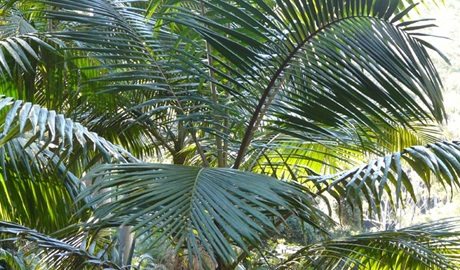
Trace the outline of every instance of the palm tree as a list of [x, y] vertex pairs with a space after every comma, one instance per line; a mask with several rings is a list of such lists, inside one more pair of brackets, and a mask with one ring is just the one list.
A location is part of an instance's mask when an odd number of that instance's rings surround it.
[[[320, 233], [322, 240], [304, 248], [283, 263], [283, 267], [338, 269], [390, 269], [409, 266], [424, 269], [455, 269], [458, 265], [458, 219], [450, 219], [400, 230], [359, 235], [344, 239], [333, 239], [329, 233], [335, 222], [322, 206], [331, 209], [334, 202], [345, 202], [362, 215], [366, 212], [380, 214], [384, 199], [394, 208], [402, 204], [404, 191], [415, 201], [414, 183], [403, 168], [412, 167], [429, 189], [434, 180], [451, 190], [459, 186], [460, 144], [442, 141], [438, 128], [445, 118], [439, 77], [427, 51], [436, 48], [424, 40], [424, 30], [432, 25], [425, 20], [411, 21], [406, 16], [415, 5], [397, 0], [303, 1], [166, 1], [98, 0], [12, 1], [4, 4], [1, 31], [0, 67], [3, 74], [1, 108], [0, 164], [3, 196], [0, 200], [1, 232], [5, 242], [3, 259], [10, 265], [20, 265], [14, 254], [19, 249], [26, 255], [36, 255], [44, 267], [71, 269], [79, 267], [121, 268], [131, 264], [132, 243], [120, 241], [131, 232], [153, 247], [168, 243], [190, 268], [233, 269], [264, 243], [288, 217], [296, 216]], [[116, 255], [118, 244], [126, 255]]]

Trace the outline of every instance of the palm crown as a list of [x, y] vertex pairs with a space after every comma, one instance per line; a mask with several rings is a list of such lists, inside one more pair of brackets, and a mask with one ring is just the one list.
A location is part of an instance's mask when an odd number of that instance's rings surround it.
[[[284, 263], [284, 267], [324, 267], [328, 269], [360, 267], [396, 267], [455, 268], [458, 262], [450, 253], [456, 253], [457, 219], [451, 219], [398, 231], [355, 236], [344, 240], [331, 240], [327, 233], [335, 221], [320, 206], [344, 200], [362, 214], [367, 211], [380, 214], [382, 200], [388, 200], [393, 208], [404, 202], [400, 193], [407, 192], [415, 202], [414, 183], [404, 170], [405, 166], [413, 167], [428, 188], [434, 179], [453, 190], [458, 184], [460, 153], [458, 143], [441, 141], [438, 126], [445, 118], [439, 76], [426, 50], [437, 50], [424, 39], [423, 30], [431, 26], [428, 20], [410, 21], [405, 16], [415, 5], [398, 1], [363, 0], [347, 1], [146, 1], [119, 0], [109, 1], [9, 1], [3, 8], [4, 23], [1, 27], [0, 67], [4, 77], [2, 89], [5, 95], [0, 102], [2, 130], [0, 160], [3, 196], [0, 200], [1, 229], [8, 243], [15, 241], [17, 235], [43, 249], [43, 253], [33, 251], [44, 264], [58, 268], [87, 267], [121, 267], [130, 263], [128, 244], [119, 239], [119, 247], [127, 256], [109, 254], [116, 244], [109, 241], [114, 228], [122, 227], [122, 235], [133, 231], [137, 238], [148, 239], [153, 247], [169, 242], [192, 268], [234, 268], [277, 229], [278, 225], [294, 214], [323, 235], [323, 240], [301, 250]], [[387, 261], [380, 258], [384, 253], [392, 254]]]

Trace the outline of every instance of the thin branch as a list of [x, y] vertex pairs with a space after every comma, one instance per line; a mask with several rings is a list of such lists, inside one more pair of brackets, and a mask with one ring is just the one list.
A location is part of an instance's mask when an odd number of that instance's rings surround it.
[[[215, 136], [216, 141], [217, 153], [218, 167], [225, 167], [226, 165], [225, 158], [223, 154], [223, 147], [222, 140], [219, 136]], [[212, 98], [214, 105], [214, 112], [219, 105], [218, 98], [216, 84], [211, 80], [209, 81]], [[214, 65], [214, 60], [211, 54], [212, 49], [211, 46], [207, 40], [205, 40], [206, 52], [208, 64], [211, 67]], [[200, 3], [201, 11], [201, 16], [206, 17], [204, 3], [202, 2]], [[214, 123], [218, 126], [218, 122], [221, 120], [217, 113], [214, 116]], [[211, 68], [209, 68], [209, 75], [212, 80], [215, 76], [214, 70]], [[206, 25], [205, 23], [205, 27], [209, 27]]]

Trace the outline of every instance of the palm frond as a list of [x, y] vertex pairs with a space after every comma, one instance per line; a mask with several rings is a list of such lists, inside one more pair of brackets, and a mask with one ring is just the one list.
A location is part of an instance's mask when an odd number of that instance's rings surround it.
[[460, 218], [451, 218], [434, 222], [409, 227], [394, 231], [387, 231], [363, 234], [321, 242], [306, 247], [300, 250], [287, 261], [282, 269], [309, 269], [309, 267], [316, 269], [374, 269], [378, 270], [391, 269], [457, 269], [460, 265]]
[[407, 193], [414, 202], [417, 202], [417, 197], [414, 191], [414, 182], [405, 170], [410, 167], [420, 178], [429, 190], [435, 182], [440, 183], [446, 190], [451, 192], [460, 186], [459, 178], [460, 174], [459, 168], [460, 162], [460, 146], [458, 142], [438, 142], [428, 144], [425, 146], [413, 146], [405, 149], [401, 152], [397, 152], [390, 154], [371, 160], [366, 164], [354, 168], [334, 175], [325, 176], [309, 177], [312, 185], [319, 188], [318, 195], [326, 192], [338, 200], [345, 197], [351, 205], [362, 208], [365, 201], [369, 206], [369, 211], [380, 215], [381, 209], [380, 204], [385, 197], [389, 200], [393, 208], [404, 203], [401, 194]]
[[18, 222], [47, 232], [56, 230], [64, 227], [85, 216], [74, 216], [78, 206], [74, 204], [76, 198], [84, 186], [79, 179], [89, 168], [100, 162], [133, 162], [137, 159], [120, 147], [109, 142], [77, 123], [59, 114], [29, 103], [5, 97], [0, 99], [0, 113], [1, 117], [0, 128], [0, 192], [5, 195], [0, 197], [0, 219]]
[[227, 169], [222, 169], [150, 164], [142, 164], [100, 165], [86, 176], [95, 181], [82, 193], [81, 198], [93, 194], [86, 206], [94, 209], [95, 224], [89, 226], [107, 226], [132, 225], [138, 235], [149, 235], [156, 239], [153, 244], [171, 240], [177, 249], [184, 248], [189, 251], [190, 261], [200, 257], [200, 250], [204, 250], [213, 257], [219, 258], [226, 264], [235, 263], [237, 256], [234, 245], [242, 249], [245, 253], [249, 252], [250, 246], [260, 244], [263, 237], [276, 230], [272, 217], [282, 218], [286, 214], [293, 213], [301, 217], [310, 224], [321, 229], [323, 224], [329, 224], [330, 220], [321, 214], [310, 197], [304, 193], [303, 188], [265, 176]]
[[[2, 123], [0, 146], [4, 146], [8, 142], [16, 138], [21, 138], [26, 140], [26, 146], [34, 145], [39, 151], [34, 154], [39, 154], [41, 151], [48, 150], [54, 155], [60, 155], [64, 157], [71, 157], [72, 151], [81, 153], [83, 157], [83, 164], [86, 166], [99, 160], [126, 162], [130, 159], [136, 160], [131, 154], [120, 147], [113, 144], [93, 133], [78, 123], [75, 123], [70, 119], [40, 106], [7, 97], [3, 97], [0, 101], [0, 108], [1, 112], [4, 117]], [[97, 150], [98, 155], [90, 155]], [[50, 150], [54, 148], [58, 150]]]
[[[205, 1], [206, 17], [185, 8], [176, 7], [177, 12], [170, 12], [160, 18], [186, 26], [201, 34], [206, 41], [214, 47], [216, 61], [226, 64], [241, 83], [236, 87], [221, 88], [236, 96], [249, 94], [254, 98], [247, 98], [248, 102], [258, 101], [257, 109], [248, 113], [252, 116], [239, 150], [235, 167], [239, 167], [257, 127], [265, 121], [273, 124], [275, 132], [288, 132], [307, 140], [313, 140], [316, 135], [340, 141], [350, 130], [369, 129], [379, 136], [385, 135], [381, 127], [393, 128], [396, 122], [411, 127], [411, 118], [424, 123], [434, 118], [441, 121], [444, 117], [439, 79], [423, 44], [398, 25], [397, 1], [310, 1], [308, 5], [298, 1], [275, 1], [269, 5], [263, 1], [256, 1], [252, 4], [240, 1], [233, 4], [216, 0]], [[226, 76], [217, 70], [218, 76]], [[416, 99], [420, 100], [422, 105], [417, 104]], [[383, 125], [376, 125], [376, 120]], [[337, 129], [342, 132], [330, 130]]]
[[8, 222], [0, 221], [0, 243], [7, 248], [6, 252], [11, 253], [19, 253], [26, 257], [31, 256], [30, 260], [41, 268], [54, 269], [120, 269], [122, 268], [109, 261], [106, 261], [94, 254], [92, 254], [81, 248], [85, 238], [82, 234], [78, 234], [72, 238], [61, 240], [57, 239], [20, 225]]
[[[56, 36], [46, 35], [47, 31], [53, 32], [63, 30], [68, 31], [71, 25], [64, 22], [52, 22], [43, 17], [43, 11], [51, 7], [42, 2], [32, 4], [28, 3], [11, 3], [18, 8], [12, 8], [5, 11], [6, 15], [0, 25], [1, 39], [9, 50], [3, 48], [5, 61], [0, 63], [0, 71], [7, 73], [1, 91], [5, 95], [35, 103], [64, 114], [76, 121], [82, 122], [88, 128], [113, 141], [122, 145], [133, 153], [142, 157], [156, 155], [160, 152], [156, 140], [161, 137], [156, 130], [152, 130], [153, 123], [135, 122], [145, 112], [137, 109], [126, 112], [127, 109], [145, 101], [146, 96], [142, 94], [119, 95], [117, 99], [96, 93], [95, 89], [100, 89], [108, 85], [107, 81], [98, 80], [102, 74], [108, 76], [104, 68], [95, 69], [94, 67], [110, 65], [107, 61], [88, 56], [88, 52], [84, 50], [65, 50], [72, 46]], [[169, 145], [167, 139], [163, 139], [159, 144]], [[84, 49], [83, 41], [79, 41]], [[121, 71], [114, 66], [114, 70]], [[109, 76], [111, 80], [117, 80]], [[123, 109], [125, 113], [119, 113]], [[142, 129], [143, 134], [139, 134]]]
[[[253, 148], [248, 154], [247, 160], [242, 166], [253, 172], [260, 172], [282, 179], [290, 178], [298, 180], [309, 175], [328, 175], [337, 173], [362, 164], [368, 160], [370, 155], [385, 155], [385, 153], [402, 151], [406, 148], [415, 145], [422, 145], [439, 142], [443, 135], [436, 124], [431, 125], [419, 124], [412, 122], [413, 129], [405, 129], [396, 125], [392, 128], [381, 128], [387, 134], [383, 136], [375, 136], [372, 131], [361, 129], [359, 133], [350, 132], [342, 137], [343, 141], [331, 140], [318, 136], [312, 141], [280, 133], [274, 135], [270, 133], [261, 135], [253, 140]], [[345, 137], [349, 137], [348, 141]]]
[[[53, 39], [48, 39], [45, 37], [40, 37], [37, 29], [22, 15], [24, 14], [17, 10], [12, 10], [3, 16], [0, 22], [0, 72], [5, 79], [5, 73], [7, 73], [10, 77], [14, 75], [11, 72], [15, 70], [14, 65], [18, 66], [21, 71], [28, 73], [34, 73], [36, 68], [37, 62], [41, 60], [39, 48], [46, 50], [55, 51], [55, 50], [51, 44], [53, 44], [60, 41]], [[13, 67], [10, 65], [14, 63]]]
[[[203, 97], [208, 94], [203, 93], [203, 78], [209, 76], [201, 69], [204, 52], [194, 41], [186, 42], [182, 41], [165, 27], [158, 30], [154, 19], [146, 19], [143, 10], [137, 8], [128, 1], [79, 1], [77, 6], [73, 1], [47, 1], [47, 3], [58, 8], [46, 11], [46, 15], [49, 19], [72, 22], [72, 26], [63, 31], [54, 31], [49, 35], [69, 41], [69, 48], [85, 52], [84, 57], [96, 58], [100, 63], [86, 68], [100, 71], [102, 75], [89, 80], [100, 84], [96, 92], [109, 92], [123, 100], [123, 104], [118, 102], [112, 111], [130, 116], [134, 124], [140, 124], [158, 144], [175, 157], [191, 140], [200, 148], [199, 142], [195, 137], [195, 122], [210, 123], [213, 116], [208, 113], [212, 108], [212, 102]], [[183, 51], [184, 55], [177, 55], [176, 51]], [[186, 59], [190, 53], [193, 61]], [[188, 62], [187, 67], [183, 67], [184, 62]]]
[[[325, 3], [314, 1], [305, 6], [301, 1], [282, 1], [270, 3], [256, 1], [251, 4], [241, 0], [232, 5], [226, 1], [213, 0], [200, 3], [189, 1], [178, 4], [160, 1], [152, 2], [150, 12], [128, 5], [126, 1], [79, 1], [77, 6], [73, 1], [47, 1], [58, 9], [45, 12], [50, 19], [74, 22], [68, 31], [52, 32], [53, 36], [75, 42], [74, 48], [87, 52], [89, 56], [102, 62], [96, 69], [111, 72], [96, 79], [107, 83], [105, 90], [129, 90], [138, 94], [126, 94], [126, 100], [133, 100], [122, 109], [147, 127], [156, 126], [153, 136], [175, 156], [186, 148], [187, 140], [193, 140], [204, 161], [204, 153], [224, 152], [232, 157], [234, 148], [238, 148], [235, 167], [240, 167], [257, 127], [266, 123], [263, 127], [308, 141], [314, 141], [317, 136], [333, 141], [356, 144], [370, 136], [386, 136], [388, 129], [395, 128], [397, 122], [406, 127], [436, 119], [440, 122], [444, 116], [439, 78], [427, 55], [426, 47], [432, 48], [412, 33], [421, 31], [430, 25], [398, 24], [407, 12], [397, 13], [398, 1], [333, 1]], [[208, 134], [224, 140], [229, 146], [218, 150], [212, 143], [206, 144]], [[251, 118], [241, 145], [235, 142], [247, 118]], [[213, 98], [203, 81], [212, 83], [223, 98]], [[197, 129], [205, 140], [194, 138]], [[205, 144], [205, 151], [199, 150]], [[421, 105], [414, 100], [421, 100]]]
[[[319, 230], [333, 222], [317, 208], [317, 201], [329, 194], [337, 200], [347, 198], [350, 204], [379, 213], [382, 199], [388, 198], [394, 207], [403, 202], [401, 194], [406, 191], [416, 201], [411, 180], [403, 166], [410, 165], [429, 188], [434, 177], [449, 190], [459, 186], [460, 148], [459, 143], [437, 142], [424, 127], [444, 120], [440, 80], [426, 50], [435, 48], [421, 38], [431, 23], [405, 20], [414, 1], [378, 0], [324, 1], [279, 0], [229, 1], [44, 0], [40, 2], [44, 17], [38, 18], [49, 26], [47, 35], [36, 35], [31, 22], [11, 11], [0, 29], [5, 29], [0, 38], [0, 69], [12, 76], [1, 87], [17, 94], [25, 89], [37, 104], [6, 98], [0, 99], [0, 192], [7, 195], [0, 199], [0, 216], [51, 231], [85, 219], [94, 212], [94, 217], [84, 224], [90, 232], [121, 226], [134, 226], [134, 231], [144, 239], [153, 239], [152, 245], [167, 242], [204, 267], [203, 252], [215, 259], [217, 265], [235, 265], [274, 232], [278, 223], [294, 213]], [[366, 235], [349, 244], [338, 257], [342, 242], [329, 241], [331, 253], [321, 253], [320, 243], [311, 247], [313, 251], [303, 250], [289, 263], [304, 260], [312, 266], [358, 267], [366, 264], [385, 268], [387, 261], [375, 259], [386, 244], [396, 265], [403, 267], [408, 263], [437, 267], [453, 267], [441, 254], [447, 252], [441, 248], [433, 252], [426, 245], [446, 244], [435, 237], [424, 238], [420, 228], [414, 233], [420, 244], [414, 244], [411, 232], [401, 231], [400, 243], [395, 232], [379, 233], [380, 242]], [[106, 267], [103, 257], [86, 251], [92, 242], [72, 231], [68, 242], [45, 238], [14, 224], [0, 223], [0, 227], [22, 236], [33, 235], [36, 242], [53, 247], [43, 258], [50, 267], [80, 266], [84, 261]], [[114, 143], [122, 144], [137, 153], [148, 155], [169, 152], [174, 163], [226, 167], [221, 158], [235, 159], [234, 168], [242, 167], [292, 181], [284, 182], [267, 176], [234, 170], [139, 163], [132, 155]], [[335, 172], [356, 164], [368, 153], [379, 154], [389, 151], [399, 151], [331, 176], [317, 176], [319, 172]], [[36, 72], [26, 78], [24, 70]], [[428, 145], [408, 147], [413, 142]], [[360, 252], [369, 252], [369, 257], [360, 256]], [[18, 240], [9, 234], [7, 241]], [[57, 43], [50, 47], [49, 37]], [[78, 193], [81, 201], [73, 204]], [[12, 0], [6, 6], [16, 5]]]

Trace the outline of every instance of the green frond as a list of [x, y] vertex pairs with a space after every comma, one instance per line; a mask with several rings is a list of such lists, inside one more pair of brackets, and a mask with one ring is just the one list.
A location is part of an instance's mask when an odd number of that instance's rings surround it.
[[[425, 123], [435, 119], [441, 122], [445, 116], [442, 101], [440, 81], [423, 44], [402, 27], [398, 26], [397, 1], [311, 1], [306, 5], [300, 1], [275, 1], [271, 7], [264, 1], [256, 1], [251, 4], [241, 0], [233, 4], [216, 0], [203, 2], [206, 8], [205, 16], [185, 8], [176, 7], [177, 11], [164, 14], [161, 19], [189, 27], [197, 32], [213, 47], [213, 55], [217, 61], [226, 63], [241, 83], [235, 88], [222, 86], [222, 90], [236, 96], [243, 94], [255, 97], [245, 99], [259, 104], [245, 117], [250, 117], [246, 133], [241, 144], [235, 167], [239, 167], [257, 129], [264, 122], [272, 124], [263, 127], [279, 132], [289, 131], [289, 135], [312, 141], [315, 135], [340, 141], [346, 133], [362, 129], [372, 130], [378, 136], [385, 136], [384, 128], [393, 128], [396, 121], [406, 127], [410, 127], [412, 119]], [[215, 76], [225, 76], [221, 71], [215, 70]]]
[[18, 11], [12, 11], [4, 15], [0, 20], [0, 72], [4, 80], [7, 74], [11, 78], [17, 65], [23, 72], [30, 73], [34, 73], [36, 68], [37, 62], [41, 60], [40, 53], [38, 47], [48, 50], [54, 51], [54, 49], [45, 38], [38, 36], [38, 30]]
[[100, 165], [85, 177], [94, 181], [81, 195], [81, 199], [93, 195], [87, 203], [87, 208], [94, 209], [94, 222], [89, 222], [89, 226], [103, 227], [108, 226], [131, 225], [138, 235], [147, 235], [156, 239], [153, 244], [171, 241], [177, 249], [184, 248], [189, 251], [190, 261], [195, 257], [199, 258], [200, 250], [204, 249], [210, 255], [221, 260], [226, 264], [235, 263], [237, 256], [234, 245], [248, 253], [251, 246], [260, 244], [263, 237], [277, 231], [272, 218], [282, 218], [286, 214], [292, 213], [301, 217], [308, 223], [321, 229], [322, 225], [331, 222], [317, 209], [311, 197], [304, 193], [301, 187], [258, 174], [254, 174], [228, 169], [206, 168], [151, 164], [140, 164]]
[[[96, 134], [89, 131], [84, 127], [68, 118], [51, 110], [50, 111], [37, 105], [7, 97], [3, 97], [0, 101], [0, 109], [3, 116], [1, 130], [0, 147], [2, 147], [8, 142], [17, 138], [25, 139], [27, 143], [26, 146], [34, 145], [38, 150], [37, 155], [41, 151], [48, 150], [55, 155], [60, 155], [64, 157], [71, 157], [72, 151], [81, 152], [85, 165], [97, 162], [93, 159], [100, 159], [109, 162], [113, 161], [126, 162], [130, 159], [135, 159], [133, 156], [120, 147], [113, 144], [100, 137]], [[98, 151], [98, 155], [91, 156], [90, 153]], [[54, 148], [58, 150], [51, 150]]]
[[357, 164], [364, 162], [364, 156], [357, 146], [352, 147], [352, 144], [342, 146], [335, 141], [321, 140], [314, 142], [310, 142], [283, 135], [279, 135], [273, 137], [269, 142], [254, 140], [254, 149], [248, 153], [250, 155], [247, 162], [243, 164], [243, 168], [249, 165], [249, 170], [273, 176], [279, 179], [293, 179], [299, 181], [303, 178], [309, 175], [330, 174], [338, 172]]
[[[152, 2], [150, 13], [146, 18], [145, 10], [128, 5], [123, 1], [104, 2], [80, 1], [77, 6], [71, 1], [51, 1], [47, 2], [60, 9], [46, 11], [49, 19], [73, 22], [72, 29], [50, 33], [55, 37], [73, 42], [72, 47], [101, 62], [95, 69], [111, 72], [94, 79], [107, 84], [101, 89], [141, 93], [143, 100], [133, 99], [132, 105], [125, 108], [138, 111], [136, 121], [158, 127], [151, 135], [174, 156], [186, 147], [186, 136], [199, 131], [224, 140], [233, 148], [239, 148], [235, 168], [247, 160], [246, 151], [258, 131], [264, 133], [268, 129], [313, 142], [318, 137], [356, 144], [370, 136], [383, 136], [398, 123], [404, 127], [411, 127], [413, 121], [426, 123], [436, 119], [441, 122], [444, 117], [439, 79], [426, 51], [427, 43], [423, 43], [412, 33], [421, 31], [430, 25], [421, 25], [416, 28], [398, 23], [405, 13], [397, 13], [398, 1], [311, 1], [306, 6], [300, 1], [281, 1], [268, 4], [263, 1], [248, 3], [241, 1], [231, 4], [226, 1], [213, 0], [204, 2], [193, 9], [194, 1], [174, 2]], [[217, 93], [229, 98], [212, 98], [204, 80], [215, 85]], [[240, 146], [234, 142], [246, 120], [250, 119]], [[230, 151], [210, 146], [205, 152]], [[170, 25], [181, 26], [181, 31], [171, 30]], [[239, 108], [225, 105], [227, 101], [238, 104]], [[205, 44], [211, 45], [210, 52]]]
[[441, 184], [446, 190], [451, 192], [460, 186], [459, 178], [460, 174], [459, 166], [460, 164], [460, 147], [458, 142], [437, 142], [428, 144], [425, 146], [413, 146], [405, 149], [401, 152], [390, 154], [370, 160], [367, 164], [333, 175], [309, 177], [309, 181], [312, 181], [311, 185], [319, 188], [317, 194], [328, 193], [336, 199], [346, 198], [349, 203], [354, 206], [363, 206], [366, 202], [369, 206], [369, 211], [380, 215], [381, 209], [380, 205], [385, 196], [390, 202], [393, 208], [400, 204], [404, 204], [402, 197], [403, 192], [407, 193], [414, 202], [417, 202], [417, 198], [414, 192], [414, 183], [407, 173], [405, 168], [410, 168], [414, 170], [429, 190], [435, 181]]
[[317, 243], [301, 249], [288, 260], [281, 269], [322, 269], [374, 269], [378, 270], [405, 269], [431, 270], [438, 269], [458, 269], [460, 265], [460, 222], [459, 218], [453, 218], [409, 227], [398, 230], [361, 234]]
[[[19, 251], [20, 256], [29, 257], [22, 262], [16, 262], [8, 266], [15, 267], [19, 265], [23, 265], [29, 261], [31, 265], [35, 265], [40, 269], [109, 269], [120, 269], [122, 268], [109, 261], [106, 261], [99, 257], [81, 248], [85, 238], [83, 233], [64, 240], [60, 240], [38, 232], [23, 226], [8, 222], [0, 221], [0, 242], [6, 253], [16, 253]], [[4, 256], [1, 255], [2, 248], [0, 248], [0, 258]], [[5, 260], [6, 263], [12, 260]]]
[[[72, 1], [47, 1], [59, 9], [46, 11], [47, 17], [54, 20], [72, 22], [72, 27], [63, 31], [54, 31], [49, 35], [68, 41], [68, 49], [83, 52], [82, 57], [94, 59], [99, 62], [82, 69], [87, 70], [95, 70], [99, 72], [99, 76], [89, 79], [89, 82], [98, 84], [98, 88], [90, 90], [97, 93], [109, 93], [117, 102], [108, 110], [126, 117], [131, 121], [129, 128], [137, 125], [143, 128], [156, 146], [174, 156], [186, 146], [190, 137], [196, 132], [194, 128], [214, 117], [207, 112], [212, 111], [212, 102], [206, 98], [204, 79], [209, 75], [201, 68], [205, 51], [193, 41], [170, 32], [167, 27], [157, 28], [155, 18], [145, 18], [144, 11], [128, 4], [132, 1], [79, 1], [78, 6]], [[198, 139], [193, 139], [196, 145]]]
[[424, 145], [439, 142], [442, 135], [438, 125], [422, 124], [414, 122], [410, 124], [413, 129], [404, 128], [396, 125], [392, 128], [380, 127], [385, 132], [385, 136], [376, 136], [372, 131], [364, 129], [354, 132], [350, 130], [347, 134], [336, 132], [341, 139], [337, 140], [329, 139], [323, 136], [318, 136], [307, 139], [297, 138], [298, 136], [285, 135], [285, 133], [291, 133], [292, 129], [277, 128], [279, 132], [275, 134], [270, 133], [261, 135], [253, 140], [253, 148], [249, 153], [246, 161], [241, 167], [251, 171], [273, 176], [280, 179], [294, 179], [301, 182], [310, 175], [329, 175], [338, 173], [367, 162], [369, 157], [383, 155], [387, 153], [402, 151], [406, 148], [415, 145]]
[[[445, 120], [440, 79], [427, 51], [437, 49], [424, 40], [424, 31], [434, 25], [426, 20], [410, 21], [408, 15], [416, 6], [413, 0], [307, 0], [200, 1], [154, 0], [58, 0], [26, 1], [9, 0], [1, 8], [4, 16], [0, 20], [0, 71], [3, 75], [0, 92], [8, 97], [0, 97], [0, 195], [0, 219], [13, 221], [44, 232], [58, 231], [54, 239], [17, 225], [0, 221], [0, 232], [8, 244], [35, 243], [37, 259], [49, 268], [120, 268], [111, 253], [117, 243], [108, 243], [110, 237], [99, 234], [120, 226], [132, 226], [137, 236], [153, 245], [168, 243], [187, 258], [205, 268], [203, 253], [219, 266], [235, 266], [276, 232], [277, 225], [293, 214], [320, 231], [334, 222], [316, 206], [323, 201], [330, 211], [334, 200], [347, 202], [358, 209], [380, 214], [382, 201], [389, 200], [393, 209], [403, 202], [402, 195], [404, 191], [415, 201], [414, 183], [406, 171], [408, 167], [417, 173], [428, 188], [436, 181], [450, 191], [460, 186], [460, 143], [438, 141], [437, 124]], [[286, 268], [301, 263], [303, 267], [339, 269], [367, 267], [384, 269], [413, 267], [441, 269], [457, 268], [458, 220], [451, 219], [437, 224], [321, 242], [302, 249], [287, 262]], [[177, 164], [189, 164], [195, 167], [140, 163], [136, 157], [145, 158], [164, 156]], [[0, 257], [14, 264], [8, 252]], [[259, 174], [240, 171], [235, 168], [253, 171]]]
[[132, 162], [136, 160], [131, 154], [91, 132], [79, 124], [61, 115], [40, 106], [5, 97], [0, 99], [0, 192], [5, 195], [0, 197], [0, 218], [20, 223], [44, 231], [53, 231], [64, 227], [82, 218], [86, 215], [74, 216], [78, 207], [75, 203], [75, 199], [84, 187], [79, 179], [89, 168], [100, 162]]

